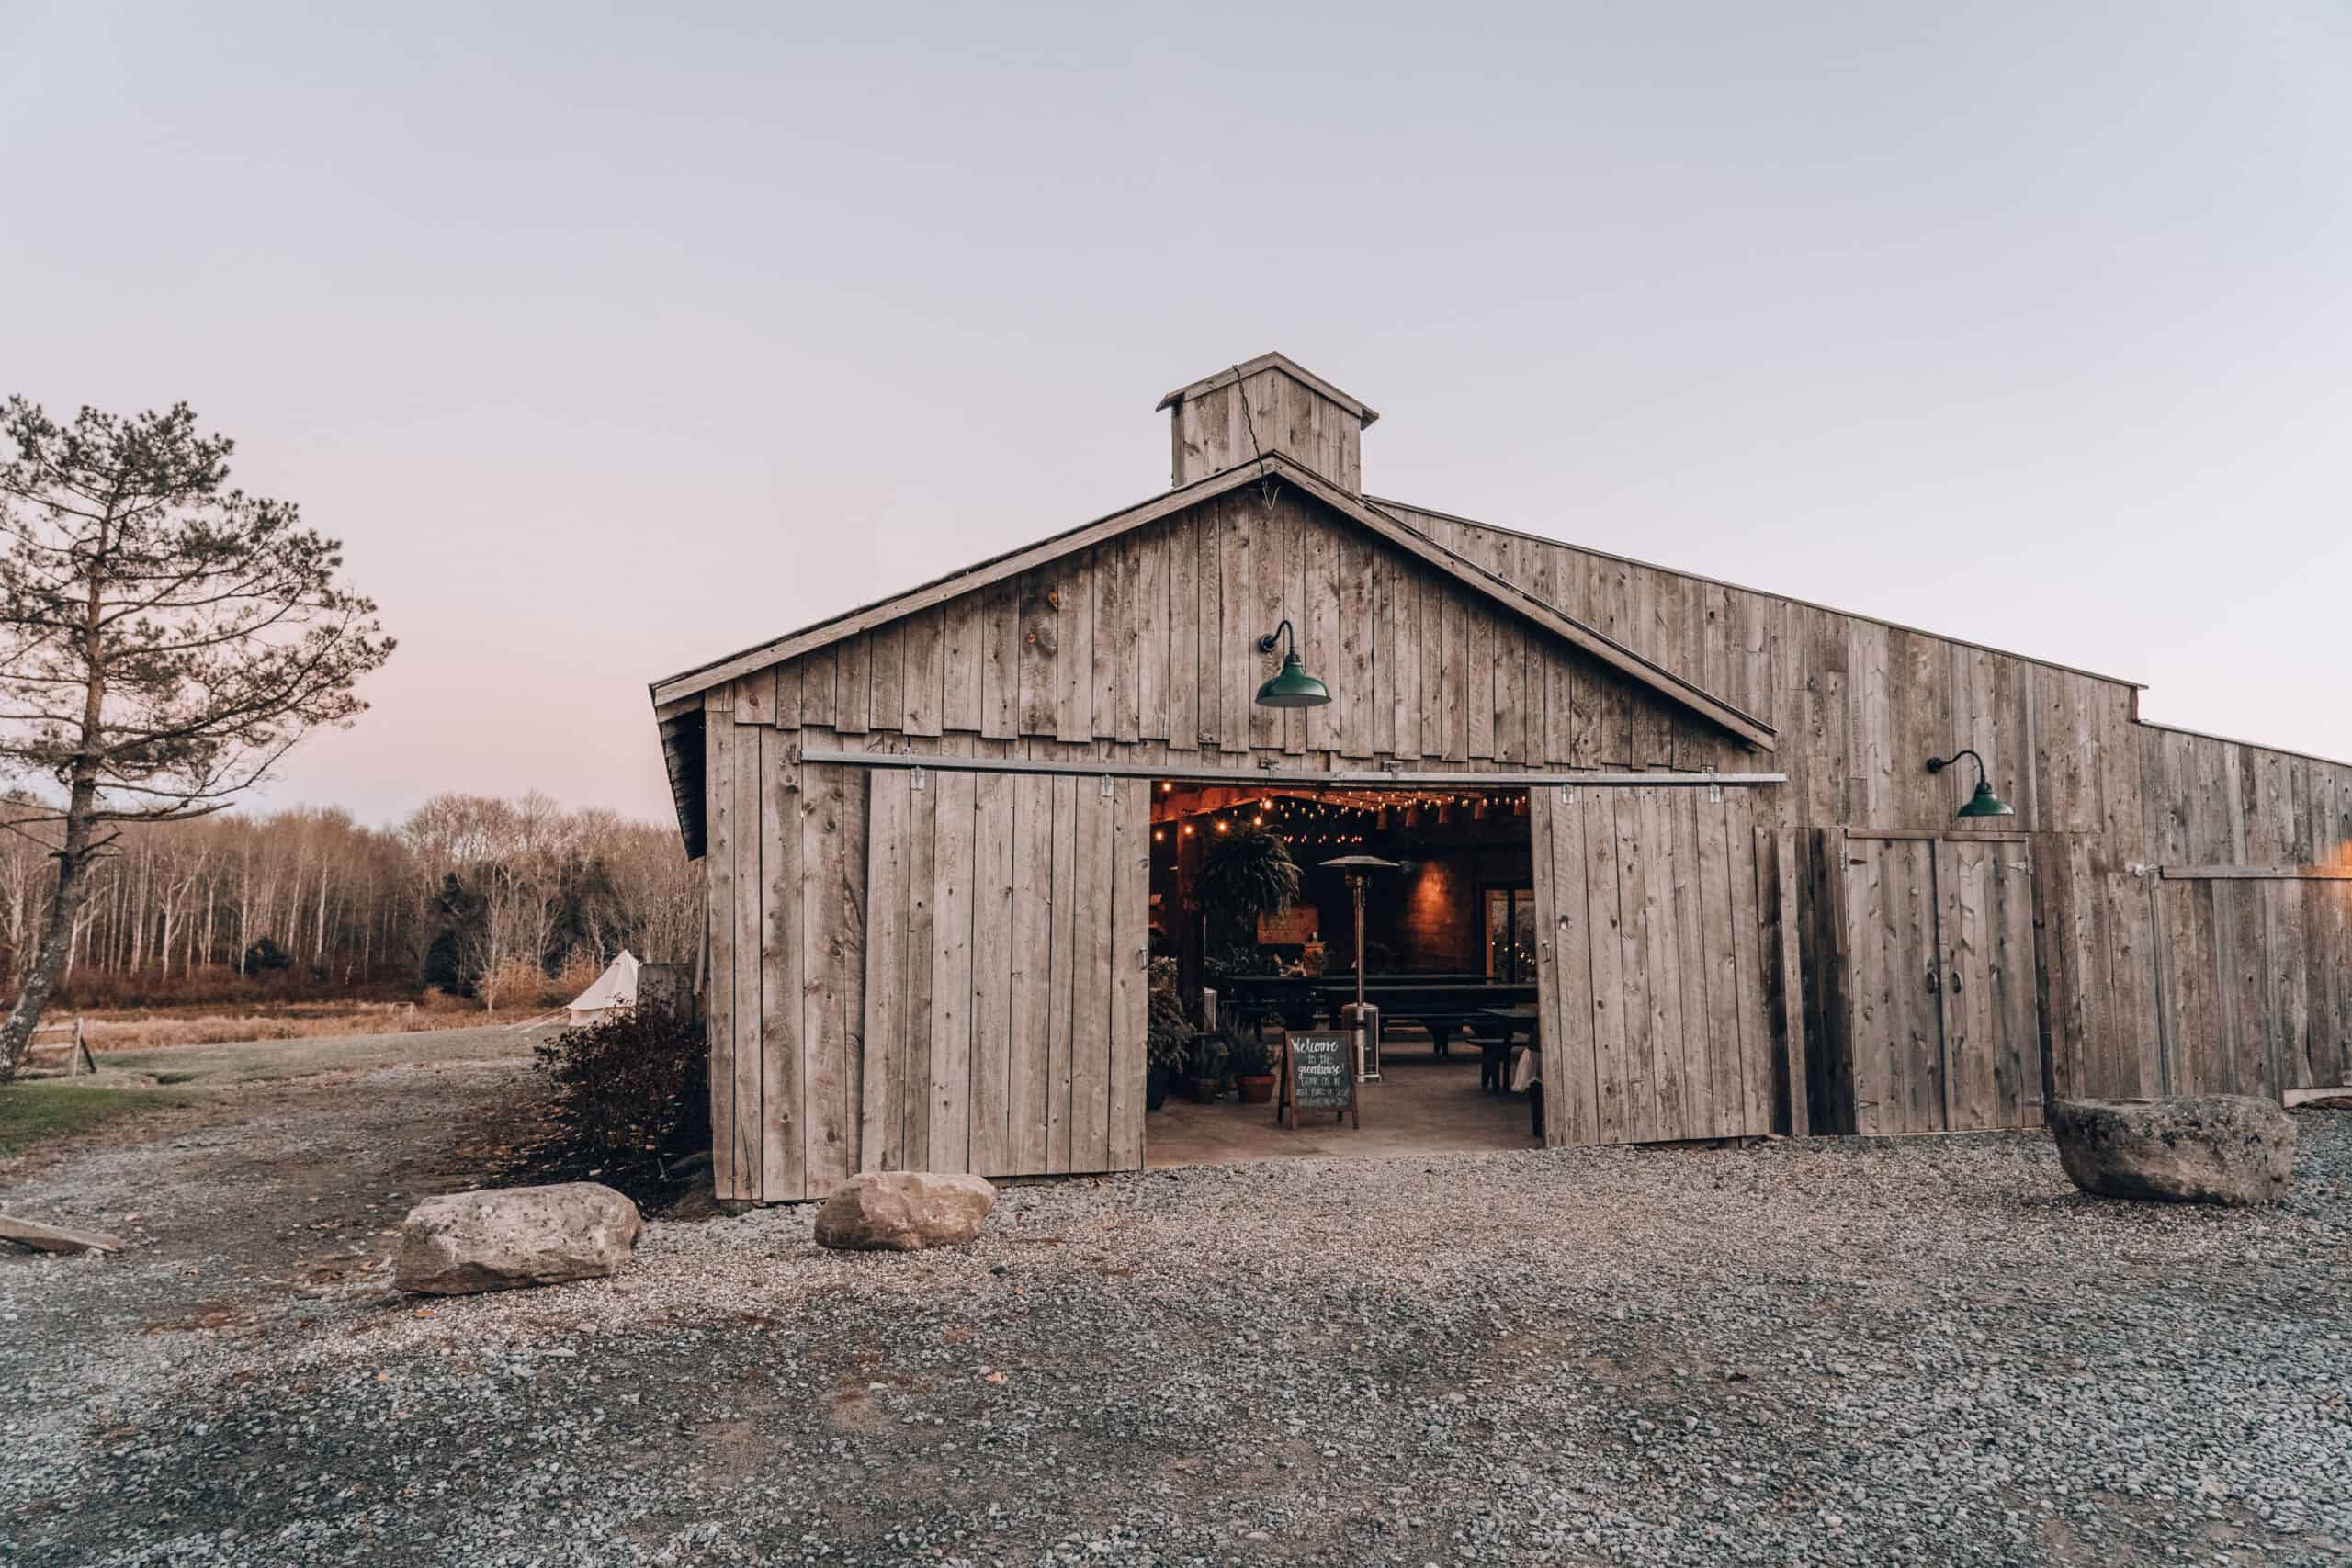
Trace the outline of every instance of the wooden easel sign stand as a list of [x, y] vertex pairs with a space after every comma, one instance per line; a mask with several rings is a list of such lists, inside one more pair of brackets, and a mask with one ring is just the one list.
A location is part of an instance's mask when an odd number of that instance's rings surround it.
[[1349, 1032], [1284, 1032], [1275, 1122], [1296, 1129], [1300, 1111], [1331, 1111], [1342, 1124], [1352, 1116], [1354, 1128], [1361, 1131], [1361, 1113], [1353, 1060], [1353, 1034]]

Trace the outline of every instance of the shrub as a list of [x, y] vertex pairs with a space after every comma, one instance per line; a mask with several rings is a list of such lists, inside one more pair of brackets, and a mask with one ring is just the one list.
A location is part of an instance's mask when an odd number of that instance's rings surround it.
[[510, 957], [500, 962], [492, 972], [477, 979], [475, 993], [487, 1006], [526, 1007], [547, 1004], [556, 999], [548, 977], [540, 964], [528, 959]]
[[617, 1009], [590, 1024], [566, 1031], [534, 1049], [539, 1066], [549, 1074], [555, 1094], [557, 1118], [583, 1142], [607, 1152], [690, 1150], [707, 1147], [709, 1140], [707, 1059], [701, 1025], [656, 1010]]

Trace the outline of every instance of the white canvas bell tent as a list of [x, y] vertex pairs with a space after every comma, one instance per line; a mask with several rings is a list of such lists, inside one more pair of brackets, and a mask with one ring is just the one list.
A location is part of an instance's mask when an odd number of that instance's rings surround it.
[[633, 1005], [638, 998], [639, 960], [624, 949], [590, 987], [568, 1004], [568, 1021], [572, 1027], [594, 1021], [616, 1008]]

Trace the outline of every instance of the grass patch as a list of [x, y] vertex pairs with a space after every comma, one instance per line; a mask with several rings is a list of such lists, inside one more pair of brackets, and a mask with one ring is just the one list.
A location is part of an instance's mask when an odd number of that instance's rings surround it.
[[187, 1095], [147, 1088], [38, 1081], [0, 1085], [0, 1156], [13, 1156], [43, 1140], [86, 1134], [110, 1122], [141, 1112], [188, 1103]]

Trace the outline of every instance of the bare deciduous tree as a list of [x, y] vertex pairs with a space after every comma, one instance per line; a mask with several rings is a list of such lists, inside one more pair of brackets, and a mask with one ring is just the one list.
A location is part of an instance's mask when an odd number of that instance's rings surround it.
[[121, 418], [86, 408], [67, 426], [17, 397], [0, 418], [15, 453], [0, 476], [0, 770], [34, 780], [40, 809], [12, 827], [22, 832], [55, 831], [56, 887], [0, 1038], [0, 1081], [10, 1077], [74, 946], [94, 864], [125, 825], [181, 820], [222, 810], [311, 728], [346, 723], [365, 707], [353, 688], [391, 653], [370, 603], [340, 583], [340, 543], [300, 525], [296, 507], [229, 488], [229, 440], [200, 433], [187, 406]]

